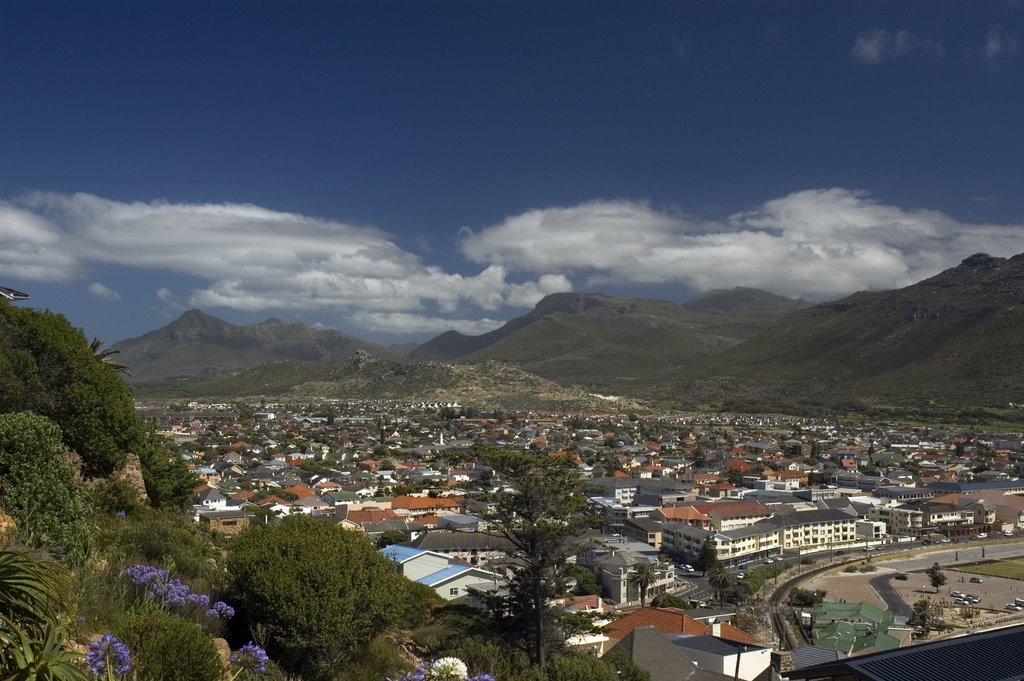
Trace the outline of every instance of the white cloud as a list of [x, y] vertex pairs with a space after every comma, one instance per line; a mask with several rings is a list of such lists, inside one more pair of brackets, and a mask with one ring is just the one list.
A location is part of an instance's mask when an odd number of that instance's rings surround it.
[[579, 206], [532, 210], [476, 232], [463, 230], [462, 252], [475, 262], [535, 273], [559, 272], [585, 278], [589, 288], [609, 284], [650, 284], [683, 283], [703, 291], [745, 284], [785, 295], [819, 299], [843, 295], [857, 290], [901, 287], [937, 273], [976, 252], [1007, 254], [1024, 251], [1024, 229], [1017, 225], [963, 224], [938, 211], [908, 210], [872, 201], [865, 193], [835, 188], [797, 192], [765, 203], [756, 210], [740, 213], [718, 223], [702, 222], [657, 211], [645, 204], [625, 201], [590, 202]]
[[[88, 195], [34, 194], [0, 204], [0, 271], [15, 279], [92, 282], [92, 295], [115, 300], [117, 293], [98, 281], [105, 265], [153, 271], [170, 284], [155, 291], [158, 303], [170, 310], [190, 306], [258, 311], [281, 310], [339, 315], [366, 330], [398, 334], [438, 332], [453, 328], [470, 334], [496, 329], [509, 307], [529, 308], [546, 295], [583, 287], [597, 290], [606, 285], [680, 284], [700, 290], [747, 285], [786, 295], [818, 299], [841, 296], [856, 290], [900, 287], [930, 276], [979, 251], [1003, 256], [1024, 251], [1024, 225], [966, 224], [938, 211], [909, 209], [877, 202], [863, 192], [834, 188], [795, 192], [717, 221], [699, 220], [636, 201], [596, 200], [577, 205], [529, 210], [475, 231], [464, 227], [459, 238], [462, 254], [478, 267], [475, 274], [448, 272], [399, 247], [387, 234], [373, 228], [239, 204], [122, 203]], [[184, 274], [202, 283], [193, 291], [172, 291], [171, 274]]]
[[33, 281], [62, 282], [71, 280], [77, 268], [74, 258], [65, 253], [59, 231], [46, 220], [30, 211], [0, 202], [0, 242], [3, 246], [0, 250], [0, 272], [9, 277]]
[[883, 28], [875, 28], [861, 33], [856, 39], [851, 49], [851, 54], [857, 61], [867, 64], [877, 64], [885, 60], [894, 59], [915, 53], [936, 55], [941, 53], [941, 44], [936, 40], [920, 36], [906, 30], [893, 31]]
[[990, 60], [995, 60], [1016, 53], [1019, 47], [1017, 41], [1005, 33], [1001, 26], [996, 25], [991, 27], [988, 32], [987, 37], [980, 51], [983, 56]]
[[[40, 270], [35, 278], [69, 279], [97, 266], [113, 265], [186, 274], [210, 283], [189, 293], [187, 304], [202, 307], [224, 307], [242, 310], [287, 309], [419, 313], [434, 306], [450, 316], [469, 307], [493, 312], [505, 306], [530, 307], [546, 294], [571, 288], [567, 278], [553, 275], [534, 281], [509, 281], [504, 267], [488, 267], [476, 275], [453, 274], [423, 263], [419, 257], [398, 247], [387, 234], [377, 229], [241, 204], [178, 204], [160, 201], [125, 203], [85, 194], [34, 193], [0, 205], [0, 238], [12, 246], [0, 259], [13, 276], [32, 279], [32, 266]], [[176, 303], [176, 297], [166, 288], [156, 293], [163, 303]], [[5, 261], [11, 252], [22, 256]]]
[[115, 302], [121, 300], [121, 295], [117, 292], [105, 285], [99, 282], [94, 282], [88, 286], [88, 292], [93, 298], [104, 301]]
[[454, 330], [471, 335], [482, 334], [500, 327], [505, 322], [491, 319], [454, 319], [407, 313], [382, 313], [365, 311], [355, 313], [350, 319], [361, 327], [370, 331], [405, 335], [409, 334], [440, 333], [450, 330]]

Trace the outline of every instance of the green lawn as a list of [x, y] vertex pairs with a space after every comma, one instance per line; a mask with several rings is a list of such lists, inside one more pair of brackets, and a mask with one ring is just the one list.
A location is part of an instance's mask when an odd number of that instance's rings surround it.
[[957, 568], [957, 571], [983, 575], [1004, 577], [1021, 580], [1024, 580], [1024, 560], [1001, 560], [988, 564], [982, 564]]

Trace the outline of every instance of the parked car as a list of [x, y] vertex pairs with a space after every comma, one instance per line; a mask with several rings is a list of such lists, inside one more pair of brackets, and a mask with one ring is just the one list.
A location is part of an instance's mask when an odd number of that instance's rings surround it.
[[977, 540], [978, 539], [984, 539], [988, 538], [988, 534], [986, 533], [980, 533], [976, 535]]
[[907, 581], [909, 578], [907, 574], [900, 573], [900, 574], [895, 575], [894, 579], [901, 581]]
[[982, 579], [978, 577], [971, 577], [969, 580], [970, 583], [979, 584], [983, 583]]

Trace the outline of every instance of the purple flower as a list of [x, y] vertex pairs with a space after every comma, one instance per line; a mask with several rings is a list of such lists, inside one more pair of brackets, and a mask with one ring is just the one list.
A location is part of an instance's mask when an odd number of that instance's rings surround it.
[[168, 574], [166, 570], [159, 569], [149, 565], [143, 564], [139, 564], [126, 568], [121, 574], [130, 578], [134, 584], [141, 585], [161, 584], [166, 581]]
[[126, 511], [122, 510], [118, 512], [116, 517], [120, 520], [124, 520], [126, 517]]
[[113, 671], [114, 678], [121, 678], [127, 674], [131, 665], [130, 651], [126, 645], [120, 641], [112, 633], [106, 633], [100, 639], [90, 645], [86, 657], [86, 664], [96, 677], [102, 677], [109, 676], [109, 671]]
[[468, 677], [467, 681], [496, 681], [495, 677], [488, 673], [482, 673], [480, 674], [472, 675]]
[[203, 609], [206, 609], [210, 607], [210, 597], [205, 594], [190, 593], [186, 599], [189, 604], [197, 606]]
[[253, 674], [260, 674], [265, 670], [268, 659], [267, 653], [260, 647], [253, 642], [249, 642], [233, 654], [229, 656], [229, 661], [236, 666]]
[[217, 601], [206, 613], [207, 617], [212, 618], [216, 618], [221, 617], [225, 619], [229, 619], [234, 616], [235, 612], [234, 608], [222, 601]]

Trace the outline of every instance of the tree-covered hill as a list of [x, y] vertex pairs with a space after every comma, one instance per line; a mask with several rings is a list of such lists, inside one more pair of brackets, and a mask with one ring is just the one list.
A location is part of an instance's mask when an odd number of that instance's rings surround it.
[[116, 370], [95, 353], [84, 333], [70, 324], [62, 315], [11, 304], [0, 299], [0, 413], [31, 412], [47, 418], [59, 426], [63, 444], [80, 458], [82, 475], [88, 478], [108, 476], [124, 462], [129, 453], [137, 454], [142, 464], [147, 493], [155, 504], [181, 506], [191, 493], [191, 478], [182, 463], [153, 441], [145, 425], [136, 415], [132, 394]]

